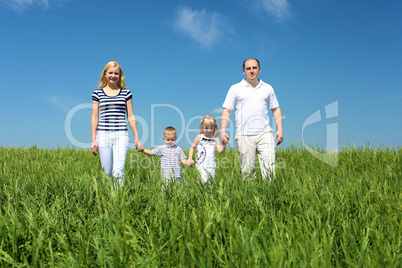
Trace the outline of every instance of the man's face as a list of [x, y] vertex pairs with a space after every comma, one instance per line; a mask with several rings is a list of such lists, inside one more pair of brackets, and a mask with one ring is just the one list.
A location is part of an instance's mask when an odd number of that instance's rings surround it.
[[175, 133], [165, 133], [163, 138], [165, 143], [168, 147], [172, 147], [174, 146], [176, 141], [176, 137]]
[[261, 71], [261, 70], [258, 65], [258, 63], [257, 61], [253, 59], [250, 59], [245, 62], [244, 70], [243, 68], [243, 73], [245, 74], [247, 82], [248, 81], [254, 81], [258, 80], [258, 76]]

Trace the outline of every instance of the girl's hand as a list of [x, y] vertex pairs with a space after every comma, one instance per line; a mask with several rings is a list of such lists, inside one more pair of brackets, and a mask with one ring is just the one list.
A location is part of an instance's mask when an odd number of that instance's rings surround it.
[[141, 143], [139, 139], [135, 139], [135, 145], [138, 151], [140, 152], [144, 151], [144, 148]]
[[91, 150], [94, 155], [97, 155], [98, 149], [98, 145], [97, 141], [93, 141], [91, 144]]
[[189, 166], [191, 166], [195, 164], [195, 163], [191, 158], [189, 161], [188, 159], [187, 166], [191, 167]]

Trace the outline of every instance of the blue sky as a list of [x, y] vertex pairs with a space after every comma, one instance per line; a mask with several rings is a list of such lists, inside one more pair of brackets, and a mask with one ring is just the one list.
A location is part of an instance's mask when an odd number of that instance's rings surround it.
[[[163, 129], [170, 124], [178, 129], [180, 147], [188, 148], [196, 134], [200, 118], [206, 114], [221, 117], [221, 107], [229, 87], [243, 78], [242, 61], [251, 57], [260, 59], [262, 71], [260, 78], [272, 85], [278, 98], [284, 119], [284, 146], [289, 146], [292, 142], [318, 145], [325, 148], [328, 144], [369, 146], [384, 145], [395, 147], [402, 144], [402, 34], [401, 1], [289, 0], [151, 0], [147, 1], [61, 0], [0, 0], [0, 19], [2, 27], [2, 37], [0, 42], [2, 85], [0, 132], [0, 146], [13, 147], [29, 147], [34, 145], [45, 148], [68, 147], [88, 148], [90, 143], [91, 96], [105, 64], [112, 59], [118, 61], [124, 69], [128, 87], [133, 93], [134, 111], [139, 121], [140, 138], [147, 148], [162, 144]], [[231, 132], [231, 146], [235, 146], [233, 124]]]

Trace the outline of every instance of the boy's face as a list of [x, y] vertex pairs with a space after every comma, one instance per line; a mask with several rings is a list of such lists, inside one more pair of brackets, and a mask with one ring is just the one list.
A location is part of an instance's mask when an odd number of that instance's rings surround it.
[[168, 147], [173, 147], [175, 145], [176, 139], [176, 134], [174, 133], [165, 133], [163, 138], [165, 143]]

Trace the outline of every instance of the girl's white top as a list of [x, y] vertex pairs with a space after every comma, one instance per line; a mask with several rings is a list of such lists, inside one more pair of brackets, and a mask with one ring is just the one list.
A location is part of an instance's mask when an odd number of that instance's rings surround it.
[[206, 138], [203, 134], [196, 148], [197, 152], [196, 167], [213, 168], [217, 167], [216, 166], [215, 155], [216, 144], [215, 137], [210, 138]]

